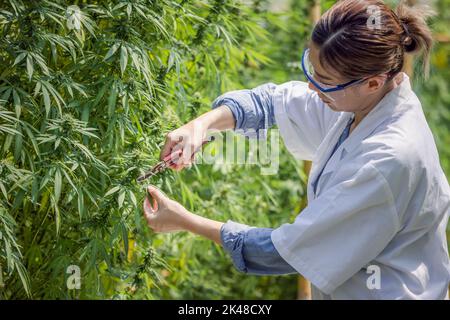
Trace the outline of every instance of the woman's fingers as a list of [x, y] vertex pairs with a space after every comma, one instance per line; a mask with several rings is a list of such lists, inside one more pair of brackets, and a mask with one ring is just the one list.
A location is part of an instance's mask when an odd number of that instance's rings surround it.
[[[166, 197], [159, 189], [152, 185], [149, 185], [147, 188], [148, 193], [150, 194], [156, 203], [157, 206], [161, 206], [166, 199]], [[156, 210], [158, 210], [157, 208]]]
[[173, 150], [179, 143], [182, 139], [182, 136], [180, 136], [172, 132], [168, 134], [167, 134], [165, 143], [163, 148], [160, 154], [160, 160], [162, 160], [167, 156], [171, 154], [174, 150]]
[[147, 190], [148, 195], [144, 201], [144, 214], [149, 227], [155, 232], [171, 232], [183, 230], [184, 226], [184, 221], [186, 214], [186, 210], [183, 206], [167, 197], [164, 193], [153, 185], [148, 185]]
[[187, 139], [187, 140], [183, 147], [183, 151], [181, 155], [181, 161], [183, 165], [189, 165], [191, 161], [192, 156], [194, 155], [196, 146], [195, 145], [190, 139]]
[[182, 165], [182, 158], [181, 158], [183, 151], [184, 145], [183, 147], [183, 142], [182, 140], [172, 149], [171, 153], [173, 156], [173, 157], [170, 163], [169, 167], [174, 169]]
[[153, 228], [155, 227], [155, 223], [158, 216], [157, 214], [159, 210], [163, 207], [163, 204], [165, 200], [165, 196], [160, 190], [150, 184], [147, 188], [147, 196], [144, 201], [144, 213], [147, 221], [150, 227]]
[[156, 200], [149, 196], [147, 196], [146, 198], [145, 196], [143, 207], [145, 215], [155, 215], [158, 210], [158, 205], [156, 201]]
[[185, 168], [189, 167], [194, 163], [195, 157], [195, 153], [192, 153], [190, 157], [189, 156], [187, 161], [184, 161], [186, 160], [181, 161], [176, 164], [172, 164], [170, 167], [174, 170], [176, 171], [180, 171]]
[[155, 187], [151, 185], [150, 184], [147, 188], [147, 196], [144, 201], [144, 210], [147, 214], [147, 212], [152, 213], [156, 213], [163, 205], [164, 199], [165, 201], [165, 196], [160, 190]]
[[146, 197], [147, 203], [148, 201], [147, 208], [148, 208], [150, 212], [155, 213], [158, 211], [158, 204], [155, 198], [151, 197]]
[[177, 171], [179, 171], [186, 167], [189, 167], [192, 163], [194, 159], [195, 153], [201, 149], [203, 139], [206, 135], [206, 131], [202, 126], [198, 126], [197, 124], [189, 123], [167, 134], [165, 144], [160, 155], [160, 159], [162, 160], [169, 155], [172, 155], [179, 151], [172, 163], [169, 163], [169, 167]]

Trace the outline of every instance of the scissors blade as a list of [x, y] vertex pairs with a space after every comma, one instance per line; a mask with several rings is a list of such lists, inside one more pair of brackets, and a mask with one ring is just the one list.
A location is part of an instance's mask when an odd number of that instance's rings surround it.
[[149, 178], [153, 176], [162, 171], [166, 167], [166, 163], [163, 161], [162, 161], [157, 164], [149, 171], [143, 175], [140, 176], [136, 179], [138, 183]]
[[148, 172], [143, 175], [139, 176], [136, 180], [138, 181], [136, 182], [142, 182], [142, 181], [147, 179], [155, 175], [157, 173], [155, 172]]

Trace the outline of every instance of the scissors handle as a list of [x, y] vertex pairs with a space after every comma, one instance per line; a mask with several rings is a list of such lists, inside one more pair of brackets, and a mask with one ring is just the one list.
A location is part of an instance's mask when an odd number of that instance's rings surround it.
[[[154, 166], [152, 170], [141, 176], [137, 178], [138, 182], [142, 181], [165, 169], [172, 164], [173, 164], [173, 161], [177, 160], [181, 155], [183, 150], [179, 149], [163, 158], [163, 160], [158, 163]], [[215, 136], [211, 136], [210, 138], [202, 143], [202, 146], [207, 143], [215, 140]]]
[[[182, 150], [180, 149], [176, 151], [163, 158], [163, 161], [168, 165], [172, 164], [173, 161], [178, 159], [181, 155], [182, 154]], [[212, 136], [207, 140], [203, 141], [202, 146], [202, 148], [205, 144], [215, 140], [215, 138], [216, 137]]]
[[163, 158], [163, 162], [167, 162], [166, 163], [170, 162], [179, 158], [182, 152], [182, 150], [180, 149], [170, 154]]

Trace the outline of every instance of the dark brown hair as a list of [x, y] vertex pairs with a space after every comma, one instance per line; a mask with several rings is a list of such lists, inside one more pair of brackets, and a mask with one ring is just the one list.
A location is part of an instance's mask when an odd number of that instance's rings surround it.
[[[314, 28], [312, 35], [312, 42], [320, 48], [319, 55], [320, 63], [325, 66], [330, 66], [341, 75], [350, 80], [363, 78], [368, 76], [386, 73], [392, 78], [402, 70], [405, 52], [412, 53], [423, 52], [423, 68], [427, 77], [429, 70], [429, 57], [433, 42], [431, 32], [425, 20], [433, 13], [423, 7], [410, 7], [401, 2], [394, 12], [382, 0], [340, 0], [322, 16]], [[372, 22], [379, 22], [373, 25]]]

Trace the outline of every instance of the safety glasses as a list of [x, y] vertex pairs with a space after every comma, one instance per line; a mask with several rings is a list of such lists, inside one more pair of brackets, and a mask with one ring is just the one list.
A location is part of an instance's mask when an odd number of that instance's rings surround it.
[[315, 74], [313, 66], [310, 61], [309, 56], [309, 48], [304, 50], [301, 63], [303, 71], [307, 79], [320, 91], [328, 98], [334, 101], [338, 98], [342, 97], [344, 94], [343, 90], [354, 84], [360, 83], [366, 80], [367, 78], [358, 79], [356, 80], [352, 80], [343, 84], [334, 85], [330, 85], [319, 82], [314, 77]]

